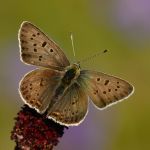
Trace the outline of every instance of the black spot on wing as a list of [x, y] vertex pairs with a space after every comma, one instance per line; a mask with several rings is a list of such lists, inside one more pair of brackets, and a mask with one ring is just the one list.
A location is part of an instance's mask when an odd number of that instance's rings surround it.
[[106, 94], [106, 91], [103, 91], [103, 94]]
[[48, 43], [44, 41], [42, 44], [42, 47], [45, 47], [46, 45]]
[[34, 52], [37, 52], [37, 50], [38, 49], [34, 48]]
[[109, 81], [110, 80], [105, 80], [105, 81], [104, 85], [108, 85]]
[[34, 37], [36, 37], [36, 35], [34, 34], [31, 35]]
[[21, 54], [23, 58], [32, 57], [30, 56], [32, 55], [23, 53]]
[[39, 61], [43, 60], [42, 59], [42, 56], [39, 56]]
[[98, 83], [100, 80], [99, 76], [97, 79]]
[[50, 49], [50, 52], [53, 52], [53, 49]]

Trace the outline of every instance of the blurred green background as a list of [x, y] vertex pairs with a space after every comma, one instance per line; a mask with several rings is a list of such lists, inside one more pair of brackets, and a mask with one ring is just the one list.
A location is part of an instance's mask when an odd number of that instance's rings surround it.
[[0, 2], [0, 70], [0, 150], [13, 150], [15, 143], [10, 140], [10, 133], [14, 125], [14, 120], [13, 120], [23, 103], [18, 93], [18, 85], [19, 81], [24, 74], [33, 68], [22, 63], [19, 58], [19, 51], [17, 35], [20, 24], [25, 20], [32, 22], [44, 31], [48, 35], [54, 39], [64, 50], [69, 59], [72, 60], [73, 55], [70, 38], [70, 32], [72, 32], [74, 36], [74, 41], [76, 53], [76, 58], [80, 60], [93, 54], [100, 50], [109, 49], [109, 53], [104, 54], [81, 66], [84, 67], [97, 70], [118, 76], [131, 82], [135, 87], [135, 92], [129, 99], [102, 111], [97, 110], [90, 104], [89, 112], [83, 123], [77, 127], [72, 127], [65, 131], [65, 133], [59, 144], [55, 149], [58, 150], [64, 150], [69, 149], [74, 150], [78, 149], [95, 150], [142, 150], [150, 149], [150, 100], [149, 96], [150, 84], [150, 14], [150, 1], [146, 0], [113, 0], [115, 1], [103, 0], [46, 0], [40, 1], [32, 0], [21, 1], [17, 0], [9, 1], [5, 0]]

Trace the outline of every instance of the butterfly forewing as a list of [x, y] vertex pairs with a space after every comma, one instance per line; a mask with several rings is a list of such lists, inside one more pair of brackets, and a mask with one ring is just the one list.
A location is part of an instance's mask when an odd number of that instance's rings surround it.
[[20, 82], [19, 90], [22, 97], [25, 103], [29, 105], [30, 107], [35, 108], [38, 112], [43, 113], [46, 109], [48, 106], [50, 102], [50, 99], [56, 87], [57, 86], [60, 79], [62, 75], [60, 72], [52, 70], [46, 69], [37, 69], [35, 70], [30, 72], [23, 77], [23, 78]]
[[133, 91], [133, 86], [126, 81], [113, 76], [109, 75], [99, 72], [86, 70], [82, 70], [79, 79], [78, 77], [78, 81], [85, 90], [95, 105], [99, 108], [103, 108], [113, 103], [128, 97]]
[[42, 32], [42, 31], [32, 24], [28, 22], [23, 22], [20, 28], [18, 37], [19, 39], [21, 55], [22, 61], [28, 64], [50, 68], [61, 70], [65, 69], [63, 68], [65, 67], [70, 65], [70, 64], [67, 58], [63, 52], [56, 43], [55, 43]]
[[49, 108], [48, 113], [48, 117], [53, 119], [61, 124], [68, 126], [77, 125], [83, 120], [86, 115], [88, 107], [88, 98], [84, 91], [78, 84], [75, 83], [69, 87], [62, 98], [57, 103], [56, 102], [52, 108]]

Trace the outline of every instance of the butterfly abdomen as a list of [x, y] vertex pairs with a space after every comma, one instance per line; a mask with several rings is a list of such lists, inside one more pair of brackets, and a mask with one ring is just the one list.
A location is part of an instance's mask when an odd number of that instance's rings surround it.
[[59, 101], [62, 97], [64, 93], [68, 86], [67, 87], [64, 83], [63, 85], [61, 81], [58, 86], [55, 90], [51, 99], [51, 101], [49, 105], [47, 110], [49, 110], [51, 107], [52, 109], [52, 107], [55, 103], [59, 102]]
[[57, 88], [55, 91], [55, 96], [58, 97], [58, 96], [63, 94], [63, 93], [66, 88], [66, 86], [65, 85], [61, 83]]

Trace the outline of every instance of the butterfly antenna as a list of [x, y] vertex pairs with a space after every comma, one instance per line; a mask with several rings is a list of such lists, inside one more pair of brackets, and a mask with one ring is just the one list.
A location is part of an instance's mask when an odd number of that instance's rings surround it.
[[84, 63], [91, 60], [96, 57], [109, 51], [105, 49], [106, 50], [100, 51], [91, 56], [84, 59], [79, 62]]
[[74, 58], [75, 60], [75, 54], [74, 43], [73, 34], [71, 32], [70, 39], [71, 37], [71, 41], [73, 52]]

